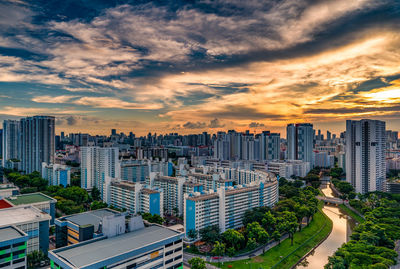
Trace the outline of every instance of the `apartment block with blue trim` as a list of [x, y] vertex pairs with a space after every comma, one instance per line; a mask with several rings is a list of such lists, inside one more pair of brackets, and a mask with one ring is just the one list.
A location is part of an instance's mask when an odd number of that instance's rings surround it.
[[156, 214], [163, 216], [163, 198], [164, 200], [163, 190], [155, 187], [150, 187], [139, 183], [135, 183], [127, 181], [111, 181], [110, 183], [107, 203], [117, 208], [122, 209], [126, 209], [132, 216], [139, 212], [147, 213]]
[[[28, 237], [26, 249], [26, 253], [31, 253], [31, 252], [40, 250], [47, 254], [49, 246], [49, 224], [51, 219], [50, 215], [44, 212], [33, 206], [17, 206], [0, 210], [0, 227], [3, 227], [12, 225], [27, 234]], [[0, 237], [1, 242], [2, 237]]]
[[14, 226], [6, 226], [0, 228], [0, 268], [9, 269], [26, 269], [26, 256], [27, 242], [29, 237], [26, 233]]
[[242, 227], [242, 218], [245, 212], [249, 209], [264, 206], [272, 207], [278, 200], [278, 183], [276, 179], [273, 181], [256, 181], [246, 185], [238, 185], [218, 188], [216, 191], [210, 190], [203, 193], [193, 193], [185, 196], [184, 226], [185, 228], [186, 238], [189, 238], [187, 234], [190, 230], [194, 230], [198, 231], [205, 227], [217, 225], [223, 233], [226, 229], [236, 229]]
[[50, 215], [51, 217], [50, 225], [54, 225], [55, 214], [56, 208], [55, 210], [55, 205], [57, 201], [57, 200], [42, 193], [39, 192], [35, 193], [23, 194], [9, 197], [5, 200], [14, 206], [26, 206], [30, 205], [35, 207], [44, 212]]
[[84, 269], [113, 268], [136, 268], [140, 269], [155, 268], [164, 268], [168, 269], [183, 268], [183, 233], [158, 225], [152, 225], [145, 228], [142, 220], [140, 216], [140, 221], [134, 219], [135, 225], [129, 225], [127, 229], [113, 234], [61, 248], [50, 251], [48, 255], [51, 261], [51, 269], [75, 269], [80, 268]]
[[164, 213], [173, 214], [177, 213], [182, 215], [183, 211], [183, 196], [184, 198], [183, 188], [186, 178], [184, 177], [175, 177], [163, 176], [157, 173], [151, 173], [147, 183], [151, 186], [158, 188], [163, 190], [163, 203]]
[[48, 164], [43, 162], [42, 165], [42, 177], [47, 180], [48, 180], [48, 184], [51, 185], [57, 186], [61, 185], [65, 187], [70, 184], [70, 167], [66, 166], [67, 165], [55, 164]]

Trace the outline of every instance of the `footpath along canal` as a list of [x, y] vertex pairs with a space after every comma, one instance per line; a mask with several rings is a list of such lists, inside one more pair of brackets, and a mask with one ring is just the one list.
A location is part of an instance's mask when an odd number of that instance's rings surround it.
[[[328, 261], [328, 257], [332, 255], [342, 244], [348, 242], [350, 238], [351, 233], [356, 224], [356, 222], [341, 209], [337, 206], [333, 205], [324, 205], [323, 212], [332, 220], [333, 224], [332, 231], [326, 240], [324, 241], [309, 254], [301, 264], [297, 265], [296, 269], [297, 268], [319, 269], [324, 268], [324, 266]], [[335, 197], [329, 183], [326, 183], [320, 187], [325, 196], [330, 197]]]

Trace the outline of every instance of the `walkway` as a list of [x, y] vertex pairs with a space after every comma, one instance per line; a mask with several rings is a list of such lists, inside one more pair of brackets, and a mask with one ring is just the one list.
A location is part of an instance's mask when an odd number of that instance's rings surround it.
[[316, 198], [319, 200], [329, 203], [335, 204], [338, 205], [343, 204], [343, 200], [338, 198], [322, 196], [317, 196]]
[[[250, 253], [246, 253], [245, 255], [241, 255], [234, 257], [228, 257], [224, 256], [219, 259], [212, 259], [212, 256], [207, 256], [194, 254], [185, 252], [183, 256], [184, 262], [188, 262], [191, 258], [198, 257], [199, 257], [203, 259], [207, 262], [228, 262], [242, 260], [248, 259], [257, 256], [261, 255], [265, 252], [271, 248], [272, 248], [278, 244], [279, 243], [275, 241], [271, 242], [266, 245], [259, 247], [252, 252]], [[282, 236], [281, 241], [282, 241], [288, 238], [288, 234], [286, 234]]]

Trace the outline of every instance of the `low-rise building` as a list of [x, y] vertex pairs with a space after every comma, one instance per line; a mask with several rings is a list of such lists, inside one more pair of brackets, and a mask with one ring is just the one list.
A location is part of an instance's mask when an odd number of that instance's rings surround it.
[[0, 210], [0, 227], [3, 227], [12, 225], [16, 227], [24, 232], [28, 235], [27, 248], [27, 253], [40, 250], [47, 254], [49, 246], [49, 229], [51, 217], [46, 213], [33, 206], [17, 206]]
[[50, 197], [42, 193], [38, 192], [37, 193], [23, 194], [9, 197], [6, 199], [8, 202], [14, 206], [19, 206], [23, 205], [24, 206], [31, 205], [48, 214], [52, 217], [51, 218], [50, 224], [52, 225], [54, 224], [55, 214], [55, 205], [57, 201], [57, 200]]
[[65, 187], [71, 184], [70, 181], [70, 176], [71, 172], [69, 167], [65, 165], [57, 164], [50, 164], [42, 163], [42, 177], [47, 180], [49, 185], [57, 186], [61, 185]]
[[3, 183], [5, 184], [0, 184], [0, 199], [2, 199], [7, 198], [14, 195], [18, 195], [19, 193], [19, 188], [13, 184], [11, 183]]
[[183, 233], [158, 225], [150, 225], [152, 226], [139, 228], [125, 233], [114, 236], [106, 236], [50, 251], [48, 255], [51, 261], [51, 268], [74, 269], [80, 268], [84, 269], [113, 268], [136, 268], [140, 269], [151, 268], [165, 268], [169, 269], [178, 268], [183, 268], [183, 245], [182, 241]]
[[14, 226], [6, 226], [0, 228], [0, 268], [9, 269], [26, 269], [26, 251], [28, 238], [29, 238], [27, 234]]
[[117, 211], [106, 208], [97, 210], [80, 213], [62, 217], [55, 220], [56, 231], [56, 246], [57, 248], [81, 242], [102, 236], [103, 232], [102, 225], [105, 217], [119, 217], [124, 215]]

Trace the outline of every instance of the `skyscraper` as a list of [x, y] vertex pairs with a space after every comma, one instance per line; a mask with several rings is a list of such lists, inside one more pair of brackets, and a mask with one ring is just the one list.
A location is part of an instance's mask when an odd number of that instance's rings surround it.
[[20, 151], [21, 169], [27, 173], [30, 173], [34, 171], [41, 171], [43, 162], [48, 163], [54, 163], [55, 145], [55, 118], [51, 116], [35, 116], [33, 117], [22, 118], [20, 121]]
[[376, 120], [363, 119], [359, 121], [346, 120], [346, 173], [347, 181], [351, 183], [355, 189], [355, 191], [363, 194], [372, 191], [383, 191], [383, 182], [384, 184], [386, 170], [385, 165], [385, 145], [386, 139], [385, 122]]
[[8, 160], [13, 159], [17, 159], [19, 158], [18, 154], [19, 138], [19, 122], [16, 120], [4, 120], [3, 124], [2, 145], [2, 163], [3, 167], [6, 167], [6, 164]]
[[287, 147], [288, 154], [287, 158], [290, 160], [301, 160], [305, 162], [309, 162], [313, 167], [313, 142], [314, 134], [313, 125], [309, 123], [303, 123], [301, 124], [291, 124], [287, 125], [287, 139], [288, 149]]

